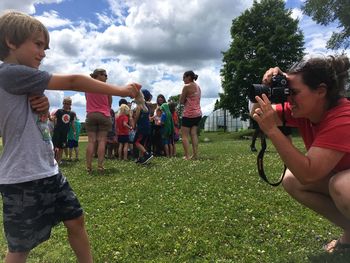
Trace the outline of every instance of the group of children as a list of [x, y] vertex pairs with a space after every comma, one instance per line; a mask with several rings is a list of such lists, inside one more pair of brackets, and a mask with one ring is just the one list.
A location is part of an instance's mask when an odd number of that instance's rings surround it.
[[[130, 155], [136, 158], [136, 162], [143, 164], [148, 162], [155, 156], [161, 156], [172, 157], [176, 156], [176, 147], [175, 142], [179, 140], [179, 120], [176, 109], [176, 103], [166, 103], [165, 100], [157, 103], [156, 108], [150, 102], [152, 96], [148, 90], [143, 89], [142, 92], [146, 102], [146, 109], [139, 105], [134, 108], [133, 103], [128, 103], [126, 99], [122, 98], [119, 102], [119, 108], [117, 112], [111, 109], [112, 126], [107, 135], [106, 154], [107, 159], [119, 158], [121, 160], [128, 160]], [[63, 99], [63, 107], [51, 113], [47, 119], [49, 126], [55, 153], [55, 158], [58, 163], [62, 164], [64, 153], [66, 157], [66, 161], [79, 160], [79, 137], [81, 129], [81, 124], [75, 112], [71, 110], [72, 100], [69, 96]], [[73, 152], [75, 157], [73, 160]]]
[[107, 158], [117, 157], [121, 160], [128, 160], [130, 155], [136, 158], [136, 163], [144, 164], [148, 162], [155, 156], [161, 156], [172, 157], [176, 155], [176, 148], [175, 143], [179, 138], [179, 119], [176, 110], [176, 104], [163, 102], [154, 107], [151, 102], [152, 96], [146, 88], [141, 90], [145, 101], [145, 105], [129, 103], [124, 99], [119, 100], [119, 110], [115, 113], [111, 109], [112, 126], [107, 138], [106, 153]]

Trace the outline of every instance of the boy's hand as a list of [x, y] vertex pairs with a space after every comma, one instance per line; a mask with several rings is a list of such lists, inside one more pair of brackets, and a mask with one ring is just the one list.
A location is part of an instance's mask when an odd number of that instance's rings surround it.
[[29, 101], [33, 110], [38, 113], [41, 112], [48, 112], [50, 106], [48, 98], [44, 95], [33, 95], [29, 96]]
[[137, 83], [132, 83], [130, 84], [129, 84], [125, 87], [128, 89], [129, 95], [131, 98], [135, 98], [139, 93], [141, 89], [142, 85]]
[[142, 108], [142, 110], [145, 110], [143, 111], [148, 112], [148, 108], [147, 108], [143, 93], [141, 92], [143, 91], [139, 90], [138, 94], [135, 98], [135, 100], [134, 100], [136, 104]]

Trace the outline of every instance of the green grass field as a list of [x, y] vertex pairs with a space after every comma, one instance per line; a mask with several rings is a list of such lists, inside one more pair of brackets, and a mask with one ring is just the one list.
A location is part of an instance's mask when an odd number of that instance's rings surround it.
[[[182, 145], [177, 144], [179, 158], [154, 158], [148, 166], [141, 166], [134, 163], [111, 160], [106, 161], [106, 175], [88, 175], [85, 171], [84, 158], [86, 143], [80, 143], [82, 161], [63, 165], [62, 171], [77, 194], [85, 211], [86, 224], [92, 247], [94, 258], [96, 263], [115, 262], [257, 262], [314, 262], [350, 262], [350, 257], [346, 255], [326, 255], [322, 250], [323, 244], [337, 236], [342, 232], [327, 221], [293, 201], [280, 187], [274, 188], [266, 184], [258, 177], [256, 169], [256, 154], [249, 152], [249, 140], [234, 140], [234, 134], [202, 133], [200, 137], [200, 159], [193, 161], [182, 161]], [[51, 239], [35, 248], [30, 255], [28, 262], [46, 263], [63, 262], [61, 263], [75, 262], [75, 258], [67, 242], [65, 229], [62, 224], [54, 228]], [[264, 161], [266, 174], [275, 179], [279, 177], [283, 167], [273, 147], [269, 145]], [[0, 257], [3, 258], [6, 252], [6, 243], [2, 232], [0, 236]], [[301, 148], [302, 144], [299, 138], [294, 139]], [[204, 138], [208, 138], [210, 142], [204, 142]]]

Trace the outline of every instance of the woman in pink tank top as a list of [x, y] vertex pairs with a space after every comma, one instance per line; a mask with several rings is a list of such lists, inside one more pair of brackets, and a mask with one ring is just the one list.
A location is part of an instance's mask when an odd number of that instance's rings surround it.
[[[95, 151], [95, 147], [97, 147], [98, 165], [98, 171], [102, 173], [104, 169], [103, 165], [105, 153], [105, 148], [107, 140], [107, 132], [111, 129], [112, 125], [111, 117], [110, 112], [112, 101], [112, 97], [108, 95], [93, 93], [85, 93], [86, 101], [86, 109], [87, 113], [86, 120], [86, 127], [88, 138], [88, 145], [86, 151], [86, 161], [87, 171], [91, 173], [92, 167], [92, 161], [93, 155]], [[103, 69], [95, 69], [93, 73], [89, 75], [95, 79], [96, 79], [106, 83], [107, 77], [106, 71]]]
[[[201, 91], [200, 87], [195, 82], [199, 76], [192, 71], [186, 71], [183, 76], [183, 80], [185, 84], [182, 91], [180, 98], [180, 104], [184, 104], [184, 111], [183, 113], [181, 130], [183, 149], [184, 147], [184, 159], [188, 160], [191, 159], [196, 159], [198, 156], [198, 134], [197, 136], [198, 127], [202, 117], [201, 106], [200, 108]], [[189, 137], [191, 137], [192, 145], [192, 154], [190, 157], [189, 150]]]

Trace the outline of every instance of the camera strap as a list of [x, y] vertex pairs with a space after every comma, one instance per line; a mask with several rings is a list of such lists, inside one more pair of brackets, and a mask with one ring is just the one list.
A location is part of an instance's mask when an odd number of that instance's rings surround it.
[[266, 140], [265, 136], [262, 136], [261, 139], [261, 149], [257, 157], [257, 165], [259, 176], [267, 183], [272, 186], [276, 186], [280, 185], [283, 180], [287, 168], [285, 164], [283, 173], [280, 178], [277, 182], [270, 182], [267, 177], [264, 171], [263, 160], [264, 155], [266, 148]]
[[[263, 134], [260, 139], [261, 141], [261, 149], [257, 157], [257, 165], [259, 176], [267, 183], [272, 186], [277, 186], [281, 184], [285, 175], [286, 170], [287, 168], [285, 164], [284, 167], [283, 173], [280, 178], [277, 182], [270, 182], [267, 177], [264, 171], [263, 162], [264, 153], [265, 153], [267, 147], [265, 134], [264, 136]], [[286, 126], [286, 122], [284, 114], [284, 101], [282, 104], [282, 118], [283, 124], [282, 128], [283, 130]]]

